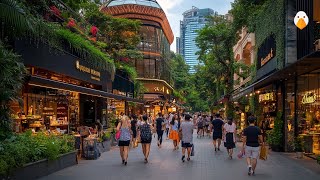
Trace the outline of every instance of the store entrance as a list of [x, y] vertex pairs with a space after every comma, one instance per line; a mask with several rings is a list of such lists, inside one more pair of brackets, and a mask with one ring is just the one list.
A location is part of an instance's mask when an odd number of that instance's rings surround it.
[[82, 124], [86, 126], [90, 126], [94, 124], [96, 119], [96, 99], [94, 97], [85, 95], [81, 95], [80, 97], [81, 111], [79, 111], [83, 113], [81, 113], [82, 119], [81, 117], [82, 123]]

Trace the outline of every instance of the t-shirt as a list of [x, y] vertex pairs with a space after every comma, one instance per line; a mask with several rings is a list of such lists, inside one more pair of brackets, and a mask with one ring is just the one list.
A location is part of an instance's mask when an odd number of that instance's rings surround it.
[[193, 135], [193, 123], [190, 121], [185, 121], [181, 123], [182, 137], [182, 141], [185, 143], [192, 143]]
[[213, 132], [222, 132], [222, 127], [224, 124], [224, 122], [220, 119], [219, 118], [212, 121], [213, 128]]
[[244, 136], [246, 136], [246, 145], [252, 147], [259, 147], [259, 135], [261, 135], [261, 131], [260, 128], [259, 128], [255, 126], [250, 126], [245, 129], [244, 130]]
[[135, 119], [131, 121], [131, 128], [134, 132], [136, 130], [136, 126], [138, 121]]
[[164, 123], [164, 119], [160, 117], [156, 119], [156, 127], [157, 131], [161, 131], [162, 129], [162, 123]]

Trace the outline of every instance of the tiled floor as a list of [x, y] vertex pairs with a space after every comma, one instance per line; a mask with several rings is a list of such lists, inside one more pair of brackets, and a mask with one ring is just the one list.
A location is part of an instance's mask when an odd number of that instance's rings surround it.
[[[177, 151], [173, 151], [173, 146], [171, 140], [165, 140], [162, 148], [158, 149], [155, 140], [153, 141], [149, 163], [144, 165], [142, 152], [140, 146], [136, 149], [131, 149], [127, 166], [122, 165], [119, 153], [118, 148], [114, 148], [110, 151], [105, 153], [97, 160], [88, 161], [84, 160], [80, 162], [77, 166], [70, 167], [43, 178], [40, 180], [145, 180], [149, 179], [156, 180], [173, 180], [177, 179], [192, 180], [213, 180], [217, 179], [224, 180], [233, 180], [258, 179], [265, 180], [269, 179], [276, 180], [320, 180], [320, 174], [310, 170], [301, 165], [300, 163], [278, 153], [271, 153], [267, 161], [259, 161], [258, 167], [256, 171], [256, 176], [248, 178], [246, 165], [244, 159], [240, 160], [236, 158], [230, 161], [227, 157], [225, 148], [221, 148], [222, 151], [215, 153], [212, 146], [211, 138], [207, 138], [197, 139], [195, 135], [195, 155], [190, 162], [181, 163], [181, 148]], [[313, 163], [317, 166], [315, 162]]]

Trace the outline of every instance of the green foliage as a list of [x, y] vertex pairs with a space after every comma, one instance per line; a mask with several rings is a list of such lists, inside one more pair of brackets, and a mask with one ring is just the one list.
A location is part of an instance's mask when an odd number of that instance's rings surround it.
[[90, 42], [79, 35], [71, 32], [70, 30], [60, 28], [55, 30], [58, 36], [62, 39], [67, 41], [73, 48], [76, 52], [80, 54], [87, 60], [91, 60], [91, 64], [92, 63], [98, 67], [108, 69], [108, 71], [112, 73], [113, 74], [115, 69], [114, 64], [110, 57], [108, 57], [108, 56], [93, 45]]
[[31, 23], [30, 25], [30, 20], [27, 14], [23, 8], [23, 5], [15, 0], [1, 0], [0, 5], [0, 19], [3, 24], [1, 28], [5, 31], [6, 34], [14, 35], [22, 34], [32, 28]]
[[143, 99], [143, 95], [147, 90], [141, 81], [135, 81], [134, 84], [134, 97], [138, 99]]
[[21, 101], [18, 91], [22, 88], [24, 77], [26, 72], [24, 64], [21, 62], [20, 57], [11, 51], [6, 49], [5, 49], [0, 42], [0, 70], [1, 68], [0, 75], [0, 116], [0, 141], [7, 137], [5, 136], [9, 135], [11, 119], [10, 118], [10, 110], [9, 103], [12, 101]]
[[130, 66], [130, 65], [118, 62], [117, 64], [116, 62], [116, 68], [124, 71], [127, 73], [128, 73], [129, 78], [133, 81], [136, 81], [137, 75], [138, 77], [135, 67]]
[[318, 156], [317, 159], [317, 163], [320, 164], [320, 156]]
[[31, 131], [24, 132], [26, 133], [13, 136], [10, 138], [0, 142], [0, 175], [9, 175], [15, 169], [24, 165], [28, 163], [35, 162], [40, 160], [45, 159], [53, 160], [59, 157], [59, 155], [74, 151], [74, 137], [69, 135], [57, 136], [47, 135], [40, 133], [33, 135]]
[[282, 117], [282, 112], [278, 112], [277, 116], [274, 123], [274, 128], [268, 132], [268, 137], [267, 141], [269, 145], [274, 146], [283, 147], [283, 135], [282, 130], [283, 132], [284, 121]]
[[303, 152], [303, 144], [302, 137], [296, 137], [294, 140], [294, 148], [295, 152]]
[[113, 113], [108, 113], [107, 116], [107, 124], [109, 128], [115, 128], [115, 123], [117, 119], [116, 115]]

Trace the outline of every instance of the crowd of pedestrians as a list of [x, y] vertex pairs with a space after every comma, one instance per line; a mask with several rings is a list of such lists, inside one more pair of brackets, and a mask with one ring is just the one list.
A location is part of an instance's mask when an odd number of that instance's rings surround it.
[[[185, 160], [190, 161], [193, 154], [194, 148], [193, 137], [194, 129], [197, 129], [197, 138], [212, 137], [213, 146], [214, 152], [221, 151], [222, 142], [227, 151], [228, 158], [233, 160], [233, 150], [236, 146], [237, 138], [237, 127], [232, 118], [223, 119], [219, 113], [212, 115], [205, 115], [198, 113], [192, 116], [188, 114], [171, 113], [164, 115], [159, 112], [156, 118], [152, 118], [145, 115], [139, 116], [133, 115], [131, 119], [127, 116], [123, 115], [117, 126], [117, 130], [120, 134], [118, 141], [118, 145], [120, 150], [120, 154], [123, 164], [127, 166], [128, 160], [129, 147], [137, 147], [137, 143], [141, 143], [142, 150], [144, 157], [144, 162], [148, 164], [148, 159], [150, 152], [150, 148], [153, 138], [157, 133], [157, 144], [158, 148], [162, 148], [163, 139], [164, 133], [167, 140], [172, 140], [174, 151], [179, 149], [180, 145], [182, 149], [181, 161], [185, 163]], [[264, 145], [262, 133], [259, 127], [255, 126], [256, 118], [250, 115], [247, 120], [249, 125], [242, 131], [242, 142], [243, 142], [239, 157], [245, 156], [247, 161], [248, 175], [254, 175], [256, 170], [257, 160], [259, 156], [260, 145]]]

